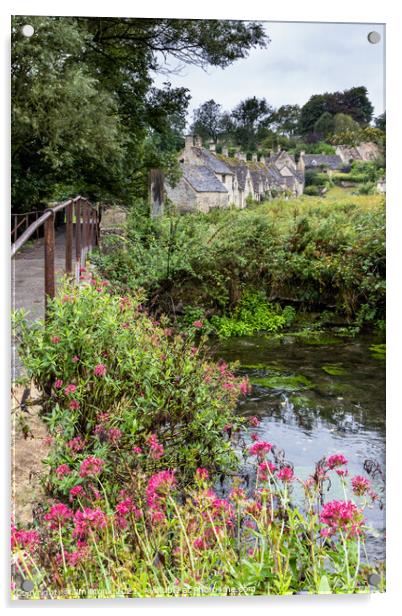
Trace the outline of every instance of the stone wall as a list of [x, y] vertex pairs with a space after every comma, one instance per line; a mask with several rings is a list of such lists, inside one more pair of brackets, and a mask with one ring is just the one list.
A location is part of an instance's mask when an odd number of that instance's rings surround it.
[[184, 178], [181, 178], [178, 184], [174, 188], [166, 184], [166, 194], [168, 198], [180, 211], [186, 212], [197, 211], [197, 200], [195, 191], [189, 185]]

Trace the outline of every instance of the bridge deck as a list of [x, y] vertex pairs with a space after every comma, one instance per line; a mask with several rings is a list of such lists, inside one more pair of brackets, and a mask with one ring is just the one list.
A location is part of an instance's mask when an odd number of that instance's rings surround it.
[[[11, 262], [12, 310], [23, 308], [28, 312], [27, 320], [32, 321], [44, 318], [44, 241], [42, 237], [24, 246]], [[55, 269], [56, 279], [64, 274], [65, 258], [65, 227], [63, 226], [55, 231]], [[12, 374], [13, 380], [22, 374], [22, 367], [19, 361], [17, 352], [13, 340], [12, 345]]]

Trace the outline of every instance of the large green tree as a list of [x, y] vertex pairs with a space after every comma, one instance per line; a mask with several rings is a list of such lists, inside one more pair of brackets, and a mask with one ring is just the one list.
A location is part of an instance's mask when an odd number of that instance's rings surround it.
[[256, 97], [250, 97], [239, 103], [232, 111], [232, 117], [237, 144], [246, 150], [256, 150], [259, 141], [267, 135], [272, 121], [273, 108], [268, 103], [265, 98], [259, 99]]
[[[225, 67], [237, 59], [246, 57], [252, 46], [267, 46], [268, 38], [262, 25], [250, 22], [203, 20], [37, 17], [19, 16], [12, 19], [12, 204], [19, 209], [30, 209], [67, 193], [79, 190], [92, 198], [129, 201], [146, 193], [149, 166], [158, 166], [175, 175], [176, 151], [180, 146], [189, 96], [185, 88], [172, 88], [168, 80], [162, 89], [153, 88], [153, 77], [157, 71], [168, 73], [168, 59], [204, 67], [211, 65]], [[21, 28], [26, 22], [34, 25], [35, 33], [29, 40], [22, 35]]]
[[217, 103], [212, 99], [200, 105], [193, 113], [193, 122], [190, 128], [193, 133], [201, 136], [203, 140], [211, 140], [216, 143], [223, 130], [222, 120], [223, 118], [223, 114], [221, 110], [221, 105]]

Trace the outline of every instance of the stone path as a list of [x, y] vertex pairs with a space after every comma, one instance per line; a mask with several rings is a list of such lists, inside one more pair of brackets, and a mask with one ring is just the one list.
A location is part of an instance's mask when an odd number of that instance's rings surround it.
[[[11, 276], [12, 310], [23, 308], [28, 312], [27, 320], [32, 321], [44, 318], [44, 240], [41, 238], [25, 245], [17, 254], [11, 263]], [[65, 227], [61, 227], [55, 231], [55, 267], [56, 279], [64, 274], [65, 258]], [[22, 367], [18, 359], [18, 354], [13, 339], [12, 344], [12, 381], [22, 374]]]

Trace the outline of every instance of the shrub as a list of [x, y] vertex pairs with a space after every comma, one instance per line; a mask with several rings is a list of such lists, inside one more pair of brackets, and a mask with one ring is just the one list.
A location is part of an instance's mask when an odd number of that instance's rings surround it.
[[291, 307], [287, 306], [283, 312], [279, 306], [268, 304], [265, 295], [261, 292], [248, 292], [243, 297], [234, 311], [230, 316], [215, 316], [211, 318], [211, 323], [220, 338], [224, 338], [235, 336], [251, 335], [256, 332], [261, 331], [275, 332], [290, 324], [293, 320], [295, 315], [295, 310]]
[[[141, 448], [143, 465], [153, 470], [165, 464], [183, 469], [182, 478], [191, 475], [198, 466], [206, 466], [212, 473], [231, 468], [236, 458], [230, 446], [226, 430], [228, 424], [238, 426], [242, 422], [233, 415], [239, 394], [247, 391], [247, 383], [236, 378], [225, 364], [218, 365], [208, 360], [203, 346], [202, 323], [195, 321], [191, 331], [179, 336], [162, 320], [156, 323], [144, 311], [142, 305], [143, 295], [119, 297], [110, 293], [106, 281], [100, 281], [89, 276], [78, 289], [66, 284], [58, 297], [50, 302], [47, 322], [28, 324], [20, 313], [15, 318], [16, 334], [20, 343], [20, 356], [28, 374], [43, 395], [44, 417], [58, 445], [48, 459], [52, 482], [60, 465], [66, 464], [73, 470], [56, 485], [65, 493], [78, 478], [82, 460], [90, 455], [104, 459], [103, 478], [120, 476], [123, 484], [138, 461], [138, 454], [132, 448]], [[160, 441], [164, 442], [164, 452], [157, 449]], [[80, 446], [76, 451], [75, 438]]]

